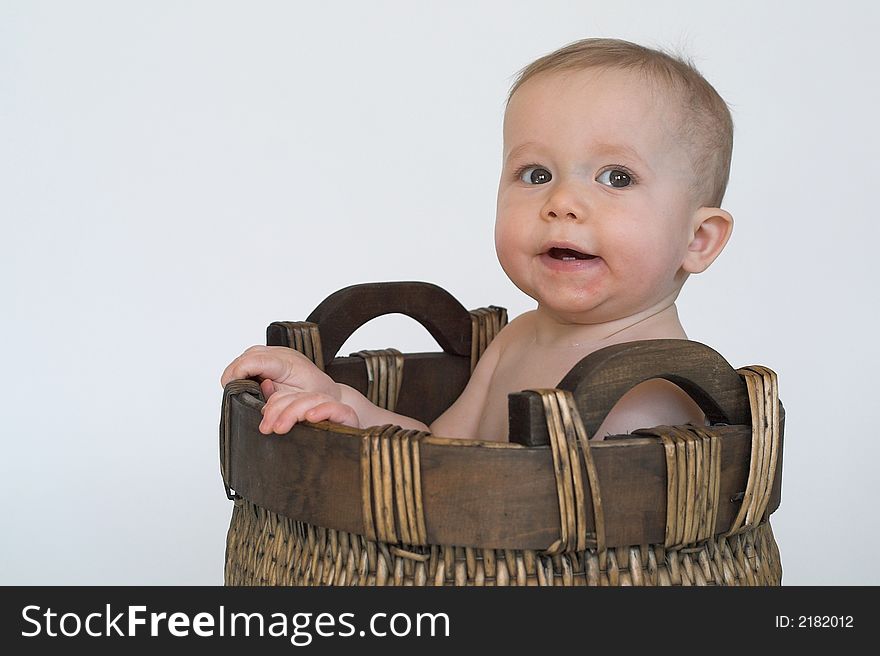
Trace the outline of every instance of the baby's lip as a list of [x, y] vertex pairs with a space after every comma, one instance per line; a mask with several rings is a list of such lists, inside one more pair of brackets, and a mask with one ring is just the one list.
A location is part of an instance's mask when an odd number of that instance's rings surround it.
[[596, 255], [589, 253], [587, 249], [571, 242], [561, 241], [556, 241], [546, 244], [542, 249], [541, 254], [546, 254], [554, 259], [564, 260], [562, 259], [588, 260], [597, 257]]

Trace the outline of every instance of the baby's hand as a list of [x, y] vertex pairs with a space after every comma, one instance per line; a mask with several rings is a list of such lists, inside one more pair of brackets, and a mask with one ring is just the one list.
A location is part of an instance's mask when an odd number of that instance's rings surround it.
[[299, 391], [277, 391], [268, 400], [262, 410], [263, 419], [259, 427], [260, 432], [267, 435], [271, 433], [286, 434], [299, 421], [319, 422], [325, 420], [350, 426], [360, 428], [358, 416], [352, 407], [342, 403], [327, 394]]
[[261, 381], [261, 388], [265, 397], [269, 398], [279, 391], [293, 392], [298, 391], [306, 391], [324, 394], [336, 401], [340, 401], [341, 395], [338, 385], [327, 375], [315, 366], [306, 356], [291, 348], [278, 346], [252, 346], [246, 350], [226, 367], [221, 377], [221, 386], [225, 387], [230, 381], [252, 377], [258, 377]]

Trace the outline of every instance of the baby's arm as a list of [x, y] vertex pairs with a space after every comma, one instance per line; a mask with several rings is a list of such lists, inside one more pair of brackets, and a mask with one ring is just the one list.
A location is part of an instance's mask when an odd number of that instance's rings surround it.
[[287, 347], [255, 346], [250, 348], [228, 365], [221, 378], [221, 385], [226, 386], [231, 380], [257, 377], [267, 402], [263, 408], [263, 419], [258, 430], [265, 434], [273, 433], [285, 434], [299, 421], [317, 422], [327, 420], [358, 428], [376, 425], [395, 424], [405, 428], [429, 430], [423, 422], [379, 408], [351, 387], [337, 383], [302, 354]]
[[417, 420], [377, 407], [357, 391], [346, 385], [335, 383], [338, 389], [339, 397], [324, 393], [307, 391], [279, 391], [269, 397], [263, 409], [263, 420], [260, 425], [260, 431], [266, 434], [272, 433], [285, 434], [299, 421], [308, 421], [314, 423], [321, 421], [329, 421], [359, 428], [364, 428], [377, 425], [394, 424], [405, 428], [429, 431], [428, 427]]
[[[507, 324], [488, 345], [486, 350], [480, 358], [464, 390], [455, 402], [439, 417], [431, 425], [431, 432], [437, 436], [468, 439], [487, 439], [478, 435], [479, 425], [482, 412], [486, 405], [490, 384], [504, 346], [509, 338], [512, 324]], [[505, 435], [495, 439], [506, 439]]]
[[623, 395], [602, 422], [594, 438], [603, 440], [607, 435], [627, 434], [640, 428], [650, 428], [662, 425], [672, 426], [690, 423], [701, 426], [705, 424], [705, 416], [696, 403], [677, 385], [662, 379], [652, 379], [635, 386]]
[[429, 432], [436, 435], [460, 438], [470, 438], [476, 436], [481, 409], [485, 401], [488, 385], [497, 357], [487, 349], [464, 390], [455, 403], [429, 426], [413, 418], [378, 407], [359, 392], [347, 385], [335, 383], [340, 395], [338, 399], [328, 394], [302, 391], [281, 391], [270, 396], [264, 408], [264, 419], [260, 426], [261, 432], [285, 434], [299, 421], [317, 422], [326, 420], [360, 428], [389, 424]]

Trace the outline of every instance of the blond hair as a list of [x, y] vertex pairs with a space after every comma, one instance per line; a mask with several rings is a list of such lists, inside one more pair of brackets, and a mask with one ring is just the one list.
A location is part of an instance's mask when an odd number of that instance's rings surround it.
[[508, 104], [515, 93], [527, 80], [541, 73], [594, 68], [638, 71], [671, 92], [680, 107], [680, 118], [677, 136], [688, 143], [695, 174], [692, 189], [696, 201], [702, 206], [719, 207], [727, 187], [733, 143], [733, 122], [727, 104], [691, 62], [680, 57], [623, 40], [603, 38], [591, 38], [574, 42], [536, 60], [518, 72], [507, 99]]

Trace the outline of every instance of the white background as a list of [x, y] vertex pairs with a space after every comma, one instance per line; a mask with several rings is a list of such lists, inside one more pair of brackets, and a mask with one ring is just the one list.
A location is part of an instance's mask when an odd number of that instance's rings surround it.
[[[469, 309], [497, 303], [516, 315], [533, 306], [505, 277], [494, 256], [492, 233], [504, 99], [515, 72], [535, 58], [581, 37], [608, 36], [684, 51], [731, 104], [736, 130], [732, 177], [725, 206], [737, 219], [733, 238], [715, 266], [687, 283], [678, 305], [690, 338], [712, 345], [735, 366], [762, 363], [777, 370], [787, 414], [782, 505], [773, 518], [787, 584], [879, 584], [876, 556], [879, 447], [875, 399], [878, 364], [876, 271], [878, 154], [877, 3], [864, 2], [489, 2], [0, 2], [0, 191], [3, 374], [2, 378], [0, 584], [220, 584], [230, 507], [221, 485], [217, 452], [221, 370], [243, 348], [262, 341], [270, 321], [303, 319], [326, 295], [350, 283], [387, 280], [428, 280], [447, 288]], [[363, 347], [435, 350], [431, 338], [409, 319], [385, 317], [359, 332], [342, 353]]]

